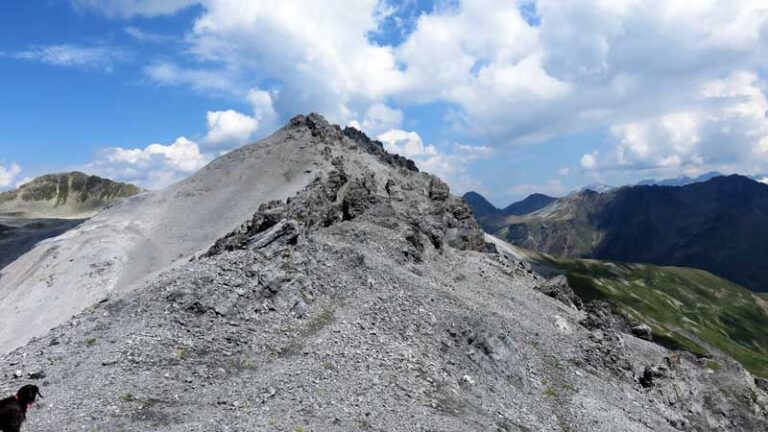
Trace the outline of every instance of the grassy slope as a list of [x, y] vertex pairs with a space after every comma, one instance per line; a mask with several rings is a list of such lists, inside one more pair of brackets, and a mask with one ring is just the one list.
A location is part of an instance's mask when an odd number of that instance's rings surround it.
[[706, 355], [708, 346], [714, 347], [734, 358], [756, 375], [768, 377], [768, 297], [755, 295], [747, 289], [704, 271], [687, 268], [632, 264], [625, 264], [603, 261], [555, 258], [544, 254], [525, 252], [529, 259], [540, 264], [554, 267], [564, 272], [573, 288], [585, 301], [599, 299], [609, 301], [619, 313], [633, 320], [645, 323], [652, 327], [656, 342], [673, 349], [684, 349], [700, 355]]

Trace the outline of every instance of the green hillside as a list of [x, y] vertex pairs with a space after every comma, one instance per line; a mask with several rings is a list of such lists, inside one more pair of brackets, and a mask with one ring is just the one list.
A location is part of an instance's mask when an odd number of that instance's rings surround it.
[[688, 268], [619, 263], [593, 260], [555, 258], [548, 255], [525, 251], [525, 255], [534, 263], [555, 268], [565, 273], [573, 289], [585, 301], [596, 299], [609, 301], [617, 312], [632, 320], [648, 324], [653, 330], [655, 341], [672, 349], [684, 349], [699, 355], [706, 355], [709, 347], [714, 347], [731, 356], [756, 375], [768, 377], [768, 298], [756, 295], [744, 288], [705, 271]]

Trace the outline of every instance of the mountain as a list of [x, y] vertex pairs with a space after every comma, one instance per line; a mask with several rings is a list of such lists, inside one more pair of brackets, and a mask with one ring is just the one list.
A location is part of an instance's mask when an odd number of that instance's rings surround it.
[[483, 217], [499, 213], [501, 210], [496, 207], [480, 194], [473, 191], [471, 191], [464, 194], [463, 199], [470, 205], [476, 217]]
[[[556, 198], [539, 193], [535, 193], [530, 195], [523, 200], [509, 205], [500, 212], [503, 215], [524, 215], [538, 210], [548, 205], [552, 202], [556, 200]], [[471, 207], [475, 208], [470, 204]]]
[[496, 207], [480, 194], [471, 190], [462, 196], [472, 209], [476, 217], [483, 218], [493, 216], [522, 215], [532, 212], [544, 207], [556, 199], [547, 195], [536, 193], [530, 195], [521, 201], [515, 202], [502, 209]]
[[593, 183], [583, 187], [580, 191], [582, 192], [589, 191], [601, 193], [608, 192], [616, 188], [604, 183], [597, 183]]
[[21, 186], [16, 190], [0, 193], [0, 270], [31, 249], [40, 241], [60, 235], [77, 226], [97, 212], [125, 198], [143, 192], [139, 187], [77, 172], [52, 174], [39, 177]]
[[761, 269], [768, 255], [768, 186], [742, 176], [718, 176], [706, 182], [677, 187], [649, 186], [624, 187], [607, 193], [587, 191], [567, 196], [534, 213], [520, 217], [506, 219], [501, 223], [490, 224], [481, 222], [486, 230], [522, 247], [564, 257], [578, 257], [701, 268], [758, 292], [768, 290], [768, 274]]
[[[121, 202], [55, 240], [56, 250], [43, 243], [9, 267], [12, 278], [25, 267], [28, 279], [0, 278], [3, 305], [13, 305], [0, 314], [1, 329], [23, 330], [18, 321], [37, 329], [34, 340], [16, 340], [18, 348], [0, 356], [0, 375], [15, 378], [0, 381], [2, 394], [26, 382], [40, 383], [46, 398], [24, 426], [36, 431], [101, 430], [141, 431], [280, 430], [300, 431], [415, 430], [474, 431], [557, 430], [584, 431], [766, 430], [768, 398], [763, 385], [734, 361], [714, 350], [709, 359], [670, 350], [622, 331], [606, 309], [576, 308], [545, 295], [540, 288], [550, 283], [523, 262], [504, 253], [474, 222], [471, 211], [439, 178], [417, 171], [413, 162], [385, 152], [381, 144], [350, 128], [342, 130], [315, 114], [297, 117], [270, 137], [217, 159], [189, 180]], [[74, 314], [53, 323], [45, 313], [64, 303]], [[126, 282], [140, 264], [141, 270], [158, 269], [144, 278]], [[137, 260], [133, 250], [166, 260]], [[53, 273], [47, 270], [61, 262], [70, 263]], [[48, 287], [34, 292], [38, 279]]]
[[690, 184], [704, 182], [716, 177], [724, 176], [720, 172], [713, 171], [695, 177], [691, 177], [683, 175], [673, 178], [660, 180], [650, 179], [643, 180], [637, 183], [638, 186], [649, 186], [653, 185], [660, 186], [684, 186]]
[[104, 208], [122, 199], [141, 193], [142, 189], [135, 186], [77, 172], [44, 175], [22, 185], [14, 190], [0, 193], [0, 216], [6, 216], [30, 218], [88, 218]]

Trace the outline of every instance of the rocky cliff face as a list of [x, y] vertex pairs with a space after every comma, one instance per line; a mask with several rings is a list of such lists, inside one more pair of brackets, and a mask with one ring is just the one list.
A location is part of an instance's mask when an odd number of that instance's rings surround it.
[[0, 215], [19, 217], [51, 218], [62, 217], [83, 219], [91, 216], [106, 207], [120, 200], [140, 193], [143, 190], [135, 186], [77, 172], [52, 174], [39, 177], [21, 186], [16, 190], [0, 193]]
[[251, 146], [249, 152], [290, 142], [319, 157], [307, 165], [293, 160], [291, 172], [313, 171], [310, 180], [285, 196], [261, 201], [249, 216], [197, 253], [131, 290], [114, 292], [58, 327], [0, 358], [1, 390], [8, 391], [29, 381], [40, 384], [47, 399], [29, 415], [29, 429], [44, 431], [107, 430], [141, 431], [364, 430], [519, 431], [560, 430], [587, 431], [765, 430], [767, 395], [739, 365], [722, 358], [716, 371], [704, 360], [668, 350], [625, 333], [605, 307], [581, 304], [560, 282], [548, 284], [496, 243], [488, 244], [465, 203], [450, 194], [447, 186], [434, 176], [417, 172], [408, 161], [389, 154], [359, 133], [330, 125], [317, 115], [297, 117], [275, 137]]

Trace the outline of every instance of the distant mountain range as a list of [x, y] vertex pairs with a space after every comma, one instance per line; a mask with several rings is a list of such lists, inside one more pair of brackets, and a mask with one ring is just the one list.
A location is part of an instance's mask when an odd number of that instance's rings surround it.
[[556, 198], [542, 194], [536, 193], [531, 195], [520, 201], [513, 203], [502, 209], [497, 208], [481, 195], [476, 192], [467, 192], [463, 197], [473, 210], [477, 217], [502, 216], [523, 215], [533, 212], [546, 206], [556, 200]]
[[117, 182], [107, 179], [78, 172], [70, 172], [40, 176], [14, 190], [0, 193], [0, 215], [41, 218], [86, 218], [93, 215], [108, 205], [119, 200], [139, 193], [144, 191], [135, 185]]
[[664, 186], [684, 186], [690, 184], [704, 182], [716, 177], [724, 176], [722, 174], [716, 171], [712, 171], [695, 177], [691, 177], [683, 175], [673, 178], [659, 180], [651, 179], [646, 179], [637, 183], [638, 186], [649, 186], [653, 185]]
[[79, 225], [85, 220], [106, 207], [124, 198], [141, 193], [142, 189], [135, 186], [77, 172], [45, 175], [37, 178], [21, 186], [15, 190], [0, 193], [0, 270], [32, 248], [40, 241], [57, 236]]
[[[586, 258], [693, 267], [703, 269], [759, 292], [768, 291], [768, 274], [764, 265], [768, 256], [768, 185], [744, 176], [715, 176], [709, 180], [678, 187], [664, 186], [635, 186], [618, 188], [605, 193], [585, 190], [554, 201], [544, 207], [524, 215], [478, 215], [477, 219], [486, 231], [521, 247], [563, 257]], [[479, 201], [476, 196], [469, 204]]]

